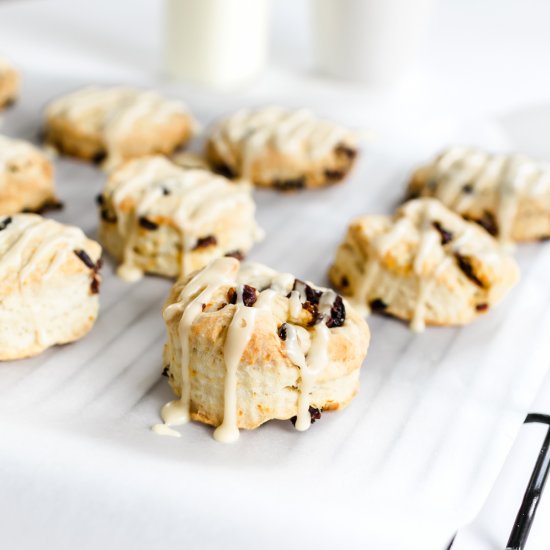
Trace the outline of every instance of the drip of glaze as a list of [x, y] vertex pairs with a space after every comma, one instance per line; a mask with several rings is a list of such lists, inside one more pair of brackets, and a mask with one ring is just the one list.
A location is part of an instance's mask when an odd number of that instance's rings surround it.
[[170, 426], [164, 423], [163, 423], [161, 424], [156, 424], [151, 427], [152, 431], [159, 435], [161, 435], [179, 438], [181, 435], [179, 432], [169, 427]]
[[285, 347], [287, 355], [291, 362], [300, 369], [301, 381], [299, 390], [297, 419], [294, 427], [300, 431], [308, 430], [311, 420], [309, 409], [309, 394], [311, 390], [311, 378], [313, 378], [313, 370], [309, 368], [306, 359], [306, 355], [310, 349], [311, 343], [306, 330], [301, 327], [287, 323], [286, 328], [286, 332]]
[[323, 321], [314, 326], [314, 331], [311, 340], [311, 345], [307, 355], [305, 368], [301, 368], [301, 379], [300, 394], [298, 402], [298, 410], [295, 428], [299, 431], [305, 431], [311, 426], [311, 416], [309, 412], [311, 394], [314, 388], [319, 373], [325, 368], [328, 361], [328, 347], [330, 336], [329, 329]]
[[417, 252], [413, 266], [413, 270], [418, 280], [418, 291], [410, 327], [415, 332], [423, 332], [425, 328], [424, 313], [428, 287], [428, 277], [424, 275], [424, 268], [427, 261], [435, 249], [439, 246], [440, 236], [433, 226], [430, 208], [431, 202], [428, 202], [425, 207], [421, 224], [420, 239]]
[[235, 282], [240, 263], [232, 258], [222, 258], [215, 261], [194, 276], [183, 289], [176, 302], [167, 307], [164, 312], [164, 320], [169, 321], [177, 315], [182, 314], [177, 329], [177, 334], [170, 334], [171, 338], [178, 338], [181, 351], [181, 397], [164, 405], [161, 411], [161, 417], [167, 426], [180, 425], [188, 422], [190, 414], [190, 357], [189, 334], [192, 325], [196, 317], [201, 313], [203, 304], [207, 303], [216, 290], [223, 284], [231, 284]]
[[229, 326], [224, 347], [224, 358], [226, 370], [224, 385], [224, 414], [222, 424], [216, 428], [213, 435], [217, 441], [225, 443], [235, 442], [239, 437], [239, 433], [237, 417], [237, 373], [240, 362], [254, 329], [256, 309], [245, 306], [242, 302], [242, 287], [239, 286], [235, 313]]

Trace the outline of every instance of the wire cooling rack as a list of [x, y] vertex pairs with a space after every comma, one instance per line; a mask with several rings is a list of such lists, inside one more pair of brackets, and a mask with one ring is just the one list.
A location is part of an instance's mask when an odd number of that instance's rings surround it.
[[[550, 469], [550, 415], [535, 413], [531, 413], [525, 418], [525, 423], [533, 423], [546, 424], [548, 427], [546, 436], [541, 447], [520, 507], [516, 516], [514, 524], [507, 543], [506, 550], [523, 550], [526, 546], [529, 535]], [[452, 549], [456, 535], [454, 536], [446, 550]]]

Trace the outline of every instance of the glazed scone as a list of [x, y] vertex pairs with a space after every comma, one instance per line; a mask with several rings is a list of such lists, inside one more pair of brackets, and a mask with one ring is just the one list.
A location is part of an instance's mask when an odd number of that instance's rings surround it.
[[98, 162], [105, 159], [105, 165], [109, 170], [125, 160], [152, 154], [170, 154], [178, 147], [188, 142], [195, 130], [196, 124], [183, 102], [166, 99], [156, 92], [122, 87], [103, 88], [99, 87], [88, 87], [54, 100], [47, 108], [45, 115], [45, 138], [48, 143], [63, 153], [84, 159]]
[[53, 165], [46, 155], [29, 143], [0, 135], [0, 215], [7, 215], [25, 211], [40, 211], [49, 207], [59, 206], [59, 202], [55, 193], [53, 173]]
[[145, 271], [171, 277], [187, 274], [202, 267], [215, 258], [230, 254], [242, 257], [262, 235], [255, 221], [255, 207], [249, 185], [237, 184], [203, 169], [183, 169], [160, 155], [127, 162], [111, 174], [102, 193], [98, 198], [100, 217], [100, 238], [106, 249], [121, 263], [117, 273], [127, 281], [138, 280]]
[[228, 176], [245, 178], [259, 186], [270, 187], [282, 190], [291, 190], [324, 186], [344, 179], [354, 163], [358, 150], [358, 135], [347, 128], [316, 117], [307, 110], [289, 110], [282, 107], [270, 106], [255, 110], [242, 110], [220, 121], [213, 129], [207, 142], [206, 155], [214, 169]]
[[0, 328], [0, 360], [10, 360], [33, 356], [54, 345], [72, 342], [82, 337], [92, 328], [98, 312], [99, 275], [101, 248], [98, 243], [87, 238], [80, 229], [58, 223], [35, 214], [19, 214], [9, 217], [0, 217]]
[[289, 273], [278, 273], [260, 264], [240, 262], [233, 258], [221, 258], [191, 276], [176, 283], [167, 299], [163, 313], [169, 338], [164, 350], [164, 362], [170, 383], [178, 398], [162, 408], [163, 423], [154, 427], [155, 431], [171, 435], [178, 434], [170, 426], [182, 424], [190, 418], [218, 427], [214, 433], [216, 439], [226, 442], [237, 440], [239, 428], [252, 429], [272, 419], [293, 419], [296, 429], [304, 430], [324, 411], [337, 410], [346, 406], [357, 393], [359, 386], [359, 370], [366, 355], [370, 336], [367, 324], [344, 300], [333, 291], [302, 282]]
[[494, 238], [476, 223], [469, 222], [452, 212], [435, 199], [424, 198], [411, 201], [399, 208], [393, 217], [372, 215], [359, 218], [351, 223], [344, 241], [338, 249], [335, 261], [330, 270], [330, 278], [334, 286], [351, 299], [356, 306], [367, 313], [371, 310], [388, 314], [410, 322], [413, 330], [422, 331], [425, 325], [462, 325], [468, 323], [500, 301], [519, 279], [519, 270], [513, 258], [502, 249]]
[[550, 237], [550, 163], [533, 160], [525, 156], [516, 154], [491, 154], [475, 148], [463, 147], [453, 147], [444, 151], [429, 164], [418, 169], [413, 174], [408, 191], [409, 197], [431, 196], [440, 200], [448, 207], [469, 220], [476, 221], [503, 243], [546, 239]]
[[16, 100], [19, 90], [19, 77], [18, 73], [11, 63], [0, 56], [0, 110], [8, 106]]

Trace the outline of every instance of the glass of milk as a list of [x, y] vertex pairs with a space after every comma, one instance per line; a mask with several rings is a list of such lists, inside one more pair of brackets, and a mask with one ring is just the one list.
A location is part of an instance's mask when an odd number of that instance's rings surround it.
[[314, 60], [318, 69], [324, 73], [333, 76], [362, 82], [374, 86], [387, 86], [398, 80], [417, 53], [422, 42], [433, 8], [434, 0], [311, 0], [313, 49]]
[[231, 89], [240, 87], [253, 79], [265, 65], [267, 51], [269, 6], [267, 0], [165, 0], [165, 72], [173, 78], [218, 89]]

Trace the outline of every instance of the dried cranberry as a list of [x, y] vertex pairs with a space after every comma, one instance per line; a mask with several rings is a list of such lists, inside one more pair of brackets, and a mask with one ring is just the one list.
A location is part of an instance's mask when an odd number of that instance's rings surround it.
[[223, 163], [218, 163], [220, 164], [216, 164], [213, 168], [213, 171], [218, 174], [229, 179], [233, 179], [236, 175], [232, 169], [227, 165]]
[[6, 229], [7, 226], [13, 221], [12, 217], [5, 217], [0, 223], [0, 231]]
[[96, 273], [95, 272], [90, 286], [92, 294], [98, 294], [100, 290], [100, 280]]
[[99, 151], [91, 158], [92, 162], [96, 164], [99, 164], [104, 161], [107, 155], [106, 151]]
[[257, 299], [257, 293], [255, 288], [245, 284], [243, 285], [242, 296], [243, 304], [248, 307], [252, 307]]
[[273, 180], [273, 187], [278, 190], [283, 191], [287, 191], [303, 189], [305, 186], [305, 177], [300, 177], [292, 179], [284, 180]]
[[236, 251], [232, 251], [225, 254], [225, 257], [231, 257], [236, 259], [240, 261], [243, 261], [245, 257], [243, 253], [239, 250], [234, 250]]
[[388, 306], [382, 299], [378, 298], [376, 298], [370, 302], [370, 309], [374, 312], [382, 312], [386, 310]]
[[327, 327], [332, 328], [340, 327], [344, 324], [346, 316], [345, 306], [343, 300], [341, 296], [337, 295], [331, 308], [330, 314], [330, 318], [326, 322]]
[[233, 287], [232, 287], [228, 290], [227, 295], [227, 300], [229, 304], [236, 304], [237, 294], [236, 289]]
[[350, 159], [354, 159], [357, 155], [357, 150], [349, 146], [343, 144], [339, 144], [335, 149], [336, 154], [342, 155], [347, 157]]
[[144, 228], [148, 230], [154, 230], [158, 229], [159, 225], [151, 220], [144, 216], [140, 216], [138, 220], [139, 225]]
[[480, 303], [475, 306], [476, 311], [480, 312], [484, 312], [488, 310], [489, 308], [489, 304], [487, 303]]
[[[322, 409], [315, 408], [310, 406], [309, 411], [311, 419], [311, 424], [315, 423], [316, 420], [320, 420], [321, 418]], [[295, 425], [297, 420], [297, 416], [293, 416], [290, 420], [295, 427]]]
[[493, 214], [485, 210], [482, 216], [483, 217], [473, 220], [477, 223], [482, 227], [489, 233], [495, 237], [498, 233], [498, 225]]
[[207, 235], [209, 236], [202, 237], [198, 239], [193, 249], [194, 250], [201, 248], [204, 248], [209, 246], [213, 246], [217, 244], [217, 240], [215, 236], [213, 235]]
[[452, 241], [453, 237], [453, 233], [443, 228], [441, 223], [438, 221], [434, 221], [433, 223], [433, 227], [440, 233], [441, 239], [441, 244], [444, 245]]
[[96, 265], [85, 251], [81, 249], [77, 250], [73, 250], [75, 254], [88, 268], [96, 270]]
[[334, 170], [328, 169], [324, 171], [324, 174], [327, 179], [331, 181], [338, 181], [342, 179], [345, 175], [345, 172], [341, 170]]
[[116, 223], [117, 221], [117, 217], [115, 214], [110, 212], [107, 208], [102, 208], [101, 211], [101, 217], [103, 221], [110, 223]]
[[459, 267], [462, 271], [472, 282], [478, 286], [483, 288], [484, 286], [483, 282], [477, 277], [474, 271], [472, 263], [471, 258], [462, 255], [456, 252], [455, 257]]
[[295, 279], [293, 287], [293, 290], [298, 290], [302, 296], [304, 293], [307, 301], [313, 304], [318, 304], [321, 296], [322, 295], [322, 291], [315, 290], [306, 283], [298, 279]]

